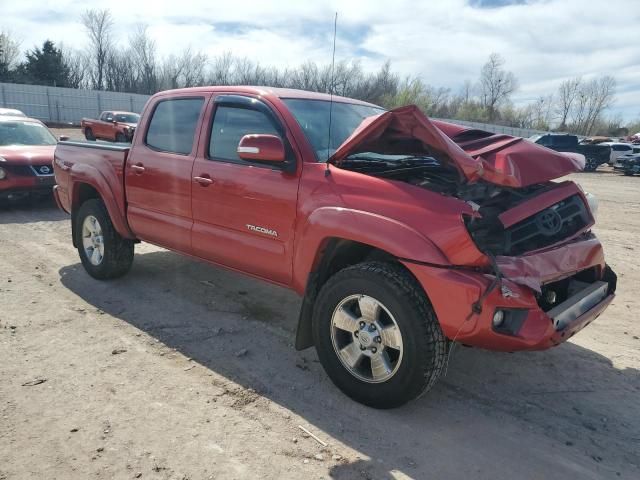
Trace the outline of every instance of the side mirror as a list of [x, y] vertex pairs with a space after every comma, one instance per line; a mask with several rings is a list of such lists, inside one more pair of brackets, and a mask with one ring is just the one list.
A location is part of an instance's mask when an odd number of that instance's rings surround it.
[[65, 135], [60, 135], [59, 137], [59, 141], [67, 141], [71, 138], [69, 136]]
[[259, 161], [279, 163], [285, 162], [285, 149], [281, 138], [275, 135], [263, 134], [250, 134], [242, 137], [237, 148], [237, 154], [242, 160], [251, 161]]

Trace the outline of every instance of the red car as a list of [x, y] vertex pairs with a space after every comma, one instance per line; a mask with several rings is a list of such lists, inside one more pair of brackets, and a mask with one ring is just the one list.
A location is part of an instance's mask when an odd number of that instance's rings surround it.
[[82, 118], [81, 123], [81, 128], [87, 140], [105, 140], [123, 143], [130, 142], [137, 126], [140, 116], [134, 112], [116, 111], [103, 111], [98, 120]]
[[4, 199], [23, 196], [30, 194], [44, 194], [49, 195], [54, 184], [53, 157], [57, 140], [43, 123], [35, 119], [24, 117], [0, 116], [0, 199]]
[[147, 103], [131, 147], [61, 142], [55, 153], [56, 197], [59, 206], [72, 216], [72, 240], [88, 273], [99, 280], [121, 276], [131, 268], [136, 241], [145, 241], [295, 290], [303, 297], [296, 339], [296, 348], [315, 347], [326, 371], [339, 388], [358, 401], [381, 409], [401, 405], [432, 386], [443, 370], [451, 341], [498, 351], [546, 349], [563, 342], [600, 315], [613, 299], [617, 277], [605, 263], [602, 246], [591, 231], [594, 221], [590, 198], [574, 182], [552, 180], [584, 168], [584, 156], [556, 152], [520, 139], [429, 120], [414, 105], [390, 111], [360, 101], [301, 91], [252, 87], [203, 87], [157, 93]]

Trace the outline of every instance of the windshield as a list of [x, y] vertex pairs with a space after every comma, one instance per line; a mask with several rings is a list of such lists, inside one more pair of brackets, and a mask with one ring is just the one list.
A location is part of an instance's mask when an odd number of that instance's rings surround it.
[[330, 102], [322, 100], [296, 99], [282, 99], [293, 114], [313, 148], [318, 161], [325, 162], [336, 150], [353, 132], [365, 118], [383, 113], [385, 110], [379, 107], [339, 102], [333, 102], [331, 114], [331, 137], [329, 141], [329, 120]]
[[116, 114], [114, 118], [117, 122], [130, 123], [138, 123], [140, 116], [137, 114]]
[[7, 122], [0, 122], [0, 146], [19, 145], [55, 145], [57, 142], [55, 138], [44, 125], [39, 123], [15, 121]]

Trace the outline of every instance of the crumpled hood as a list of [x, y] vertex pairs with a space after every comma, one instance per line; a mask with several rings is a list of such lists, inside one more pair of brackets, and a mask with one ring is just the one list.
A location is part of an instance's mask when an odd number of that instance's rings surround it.
[[584, 169], [584, 156], [562, 154], [517, 137], [492, 133], [444, 122], [430, 120], [413, 104], [367, 118], [360, 125], [330, 158], [329, 162], [339, 165], [340, 161], [352, 154], [364, 152], [374, 152], [382, 154], [435, 155], [441, 161], [448, 163], [458, 170], [462, 179], [473, 182], [481, 179], [499, 185], [513, 187], [522, 187], [547, 181]]
[[23, 145], [5, 146], [0, 146], [0, 157], [4, 158], [5, 161], [0, 160], [0, 167], [4, 163], [14, 165], [35, 165], [52, 164], [54, 157], [54, 152], [57, 145], [52, 145], [26, 146]]

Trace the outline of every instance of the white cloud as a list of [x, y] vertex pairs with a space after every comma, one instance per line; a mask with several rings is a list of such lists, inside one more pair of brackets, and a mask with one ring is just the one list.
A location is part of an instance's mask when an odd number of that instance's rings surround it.
[[[554, 91], [563, 79], [578, 76], [613, 75], [617, 78], [619, 94], [614, 109], [628, 119], [640, 117], [640, 49], [637, 44], [640, 13], [635, 0], [608, 0], [605, 9], [601, 3], [582, 0], [529, 0], [498, 8], [477, 8], [462, 0], [420, 2], [405, 0], [370, 0], [301, 2], [294, 0], [217, 2], [213, 0], [109, 2], [90, 0], [58, 0], [43, 8], [40, 1], [11, 2], [0, 0], [0, 29], [9, 29], [23, 39], [23, 48], [30, 48], [48, 38], [80, 49], [86, 40], [78, 19], [85, 8], [110, 8], [116, 20], [118, 38], [124, 42], [136, 23], [146, 23], [163, 56], [191, 45], [212, 57], [227, 50], [259, 61], [265, 65], [294, 66], [308, 60], [326, 62], [330, 60], [333, 13], [339, 11], [337, 58], [361, 58], [365, 67], [376, 68], [386, 59], [391, 60], [394, 69], [405, 75], [419, 75], [432, 84], [456, 89], [467, 79], [475, 80], [482, 65], [491, 52], [500, 52], [507, 61], [507, 67], [518, 77], [521, 87], [515, 97], [516, 102], [524, 102]], [[473, 4], [509, 3], [487, 0]]]

